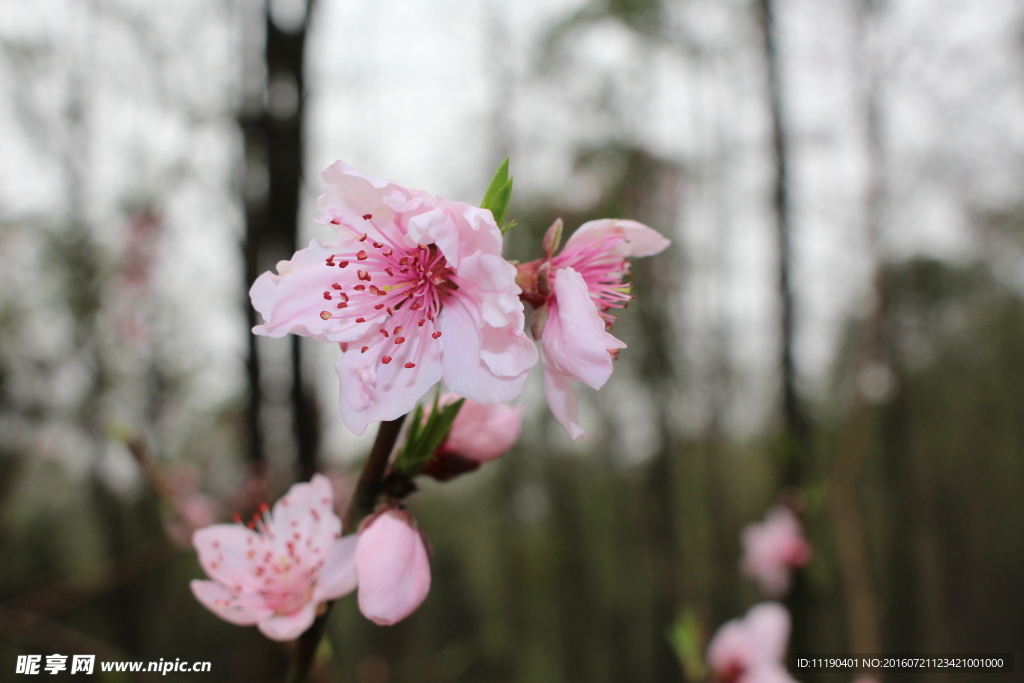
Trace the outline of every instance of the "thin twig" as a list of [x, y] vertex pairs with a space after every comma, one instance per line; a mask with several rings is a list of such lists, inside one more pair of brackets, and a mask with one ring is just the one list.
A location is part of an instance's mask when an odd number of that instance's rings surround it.
[[[356, 489], [343, 518], [343, 529], [350, 532], [357, 522], [373, 511], [377, 498], [381, 491], [390, 458], [406, 416], [402, 416], [395, 420], [382, 422], [373, 446], [365, 462]], [[294, 659], [286, 680], [289, 683], [302, 683], [307, 680], [317, 649], [325, 631], [331, 608], [333, 603], [327, 603], [324, 612], [316, 619], [311, 627], [300, 636], [296, 644]]]

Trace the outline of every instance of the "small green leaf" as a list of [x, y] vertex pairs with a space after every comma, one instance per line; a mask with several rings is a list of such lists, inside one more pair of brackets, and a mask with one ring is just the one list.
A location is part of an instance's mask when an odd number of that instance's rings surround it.
[[497, 225], [502, 228], [502, 232], [507, 231], [513, 224], [502, 227], [507, 211], [511, 196], [513, 185], [513, 179], [508, 176], [509, 162], [509, 157], [505, 157], [495, 172], [486, 191], [480, 206], [491, 211]]
[[414, 411], [405, 442], [395, 464], [396, 469], [409, 480], [413, 479], [430, 459], [446, 437], [465, 399], [461, 399], [440, 409], [436, 396], [433, 408], [424, 425], [422, 404], [418, 404]]
[[684, 669], [687, 680], [703, 680], [707, 675], [707, 669], [703, 659], [702, 652], [704, 645], [704, 639], [699, 619], [692, 607], [688, 607], [678, 616], [666, 635]]

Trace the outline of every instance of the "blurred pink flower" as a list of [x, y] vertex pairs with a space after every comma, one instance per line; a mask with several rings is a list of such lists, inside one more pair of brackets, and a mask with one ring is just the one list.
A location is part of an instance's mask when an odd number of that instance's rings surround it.
[[309, 483], [297, 483], [275, 504], [272, 513], [265, 507], [254, 530], [241, 525], [218, 524], [196, 531], [192, 539], [201, 564], [211, 580], [193, 580], [190, 587], [197, 599], [215, 614], [228, 622], [241, 625], [256, 625], [263, 634], [274, 640], [295, 639], [312, 624], [320, 604], [351, 592], [357, 586], [354, 559], [357, 536], [341, 537], [341, 520], [333, 513], [331, 485], [325, 476], [315, 475]]
[[777, 506], [769, 511], [763, 523], [754, 523], [745, 527], [741, 536], [744, 552], [741, 567], [744, 573], [756, 581], [765, 595], [774, 598], [782, 597], [789, 590], [793, 570], [805, 566], [811, 557], [811, 547], [802, 534], [799, 519], [788, 507]]
[[359, 580], [358, 604], [363, 615], [378, 625], [391, 625], [407, 617], [425, 600], [431, 585], [429, 556], [424, 537], [410, 514], [403, 510], [389, 509], [365, 520], [359, 533], [355, 554], [355, 570]]
[[194, 530], [213, 524], [219, 516], [219, 507], [213, 499], [199, 490], [199, 475], [195, 468], [188, 465], [176, 467], [167, 476], [167, 487], [173, 514], [164, 519], [165, 530], [173, 542], [181, 548], [189, 548]]
[[407, 188], [362, 173], [339, 161], [322, 172], [326, 192], [318, 198], [322, 224], [335, 226], [340, 236], [330, 244], [317, 240], [277, 266], [278, 274], [261, 274], [250, 290], [251, 301], [267, 323], [254, 327], [254, 333], [275, 337], [293, 333], [340, 344], [345, 354], [336, 366], [341, 381], [340, 404], [343, 421], [355, 434], [362, 434], [369, 423], [397, 418], [411, 410], [429, 387], [442, 379], [453, 392], [486, 405], [510, 400], [520, 395], [528, 371], [539, 358], [535, 347], [524, 334], [524, 310], [516, 280], [516, 268], [502, 258], [502, 236], [489, 211]]
[[[670, 241], [648, 227], [635, 221], [618, 219], [602, 219], [585, 223], [574, 232], [559, 255], [521, 266], [520, 273], [535, 270], [540, 298], [537, 303], [548, 306], [540, 340], [543, 352], [546, 397], [553, 414], [573, 440], [588, 436], [578, 423], [577, 399], [570, 382], [578, 381], [599, 390], [611, 375], [613, 356], [627, 345], [608, 333], [617, 316], [616, 309], [624, 307], [632, 298], [629, 285], [622, 282], [629, 272], [628, 257], [643, 257], [659, 253], [669, 246]], [[545, 244], [553, 244], [553, 239], [548, 237]]]
[[707, 662], [717, 680], [723, 683], [795, 683], [783, 664], [790, 628], [790, 617], [788, 611], [779, 603], [767, 602], [756, 605], [750, 609], [743, 619], [734, 619], [722, 625], [712, 639], [707, 650]]

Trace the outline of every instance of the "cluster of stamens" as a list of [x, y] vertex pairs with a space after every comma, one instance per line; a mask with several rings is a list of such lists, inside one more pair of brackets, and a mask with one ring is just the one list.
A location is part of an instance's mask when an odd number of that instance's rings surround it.
[[[448, 285], [451, 274], [443, 255], [434, 245], [409, 248], [396, 243], [384, 232], [377, 229], [385, 242], [372, 241], [365, 232], [357, 239], [364, 247], [355, 252], [330, 254], [325, 261], [326, 267], [346, 269], [355, 261], [357, 282], [347, 293], [341, 283], [332, 283], [331, 290], [323, 291], [323, 299], [336, 302], [336, 311], [324, 310], [319, 316], [324, 320], [339, 318], [354, 319], [354, 323], [361, 324], [383, 312], [387, 315], [387, 324], [379, 329], [379, 333], [400, 348], [406, 341], [403, 330], [414, 330], [429, 325], [431, 329], [422, 331], [421, 338], [435, 340], [442, 336], [437, 328], [436, 317], [442, 306], [443, 289]], [[422, 352], [422, 345], [411, 352], [403, 367], [411, 369], [416, 367], [416, 360]], [[395, 360], [391, 355], [383, 354], [380, 363], [388, 364]], [[372, 222], [372, 214], [365, 214], [362, 219]], [[366, 353], [371, 346], [361, 346], [360, 353]]]
[[587, 285], [588, 291], [606, 325], [606, 329], [611, 330], [618, 314], [617, 309], [624, 309], [636, 297], [631, 294], [631, 284], [622, 282], [629, 273], [629, 261], [615, 254], [613, 250], [624, 238], [619, 235], [609, 235], [592, 242], [577, 250], [562, 253], [554, 258], [551, 263], [552, 269], [571, 268], [579, 272]]

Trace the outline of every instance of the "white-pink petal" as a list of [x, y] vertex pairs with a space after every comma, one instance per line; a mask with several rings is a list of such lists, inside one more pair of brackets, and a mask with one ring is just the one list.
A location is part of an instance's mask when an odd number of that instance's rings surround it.
[[[424, 334], [417, 334], [418, 330], [413, 330], [401, 347], [395, 344], [392, 337], [385, 338], [374, 330], [365, 337], [352, 343], [335, 367], [340, 380], [340, 410], [343, 421], [354, 434], [361, 435], [371, 423], [395, 419], [411, 411], [419, 399], [442, 378], [442, 342]], [[386, 355], [393, 359], [387, 364], [381, 362]], [[406, 362], [414, 362], [416, 367], [406, 368]], [[365, 346], [369, 348], [365, 353], [360, 350]]]
[[[513, 400], [521, 394], [530, 367], [536, 363], [538, 357], [535, 345], [516, 330], [482, 326], [468, 297], [451, 297], [438, 318], [438, 324], [444, 349], [442, 363], [444, 384], [454, 393], [486, 405]], [[497, 367], [499, 374], [492, 367]]]
[[614, 247], [613, 253], [623, 257], [644, 257], [658, 254], [670, 245], [670, 241], [656, 231], [641, 223], [626, 219], [600, 219], [585, 223], [574, 232], [566, 243], [562, 254], [578, 250], [593, 242], [609, 236], [622, 236], [622, 241]]
[[236, 625], [248, 626], [256, 624], [259, 620], [272, 614], [271, 610], [252, 605], [252, 600], [241, 600], [238, 595], [229, 590], [222, 584], [215, 581], [201, 580], [192, 580], [189, 587], [196, 599], [208, 609], [222, 619]]
[[315, 601], [326, 601], [339, 598], [355, 590], [358, 582], [355, 567], [355, 551], [358, 538], [355, 533], [335, 540], [327, 552], [324, 565], [321, 569], [314, 593]]
[[545, 394], [550, 410], [556, 419], [566, 431], [572, 440], [583, 439], [588, 441], [588, 436], [579, 423], [577, 397], [571, 383], [571, 378], [563, 373], [558, 369], [548, 363], [546, 355], [544, 357], [544, 374]]
[[610, 350], [625, 348], [625, 344], [608, 333], [581, 275], [572, 268], [556, 270], [553, 287], [554, 298], [549, 305], [549, 313], [542, 335], [542, 345], [546, 362], [564, 374], [595, 389], [600, 389], [611, 375], [613, 368]]
[[318, 605], [314, 602], [308, 602], [298, 611], [288, 614], [274, 615], [261, 619], [257, 624], [260, 631], [267, 637], [273, 640], [280, 641], [294, 640], [307, 630], [314, 622]]

